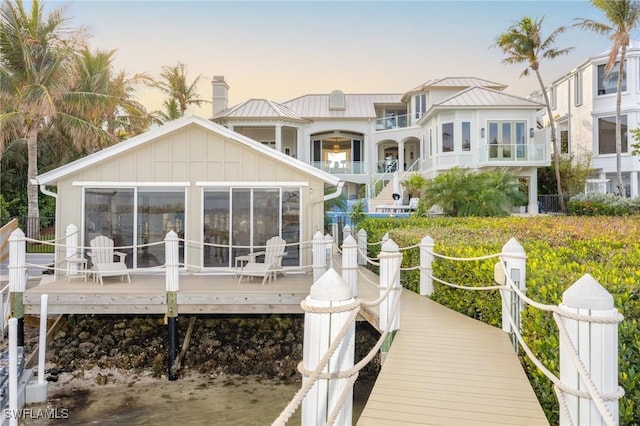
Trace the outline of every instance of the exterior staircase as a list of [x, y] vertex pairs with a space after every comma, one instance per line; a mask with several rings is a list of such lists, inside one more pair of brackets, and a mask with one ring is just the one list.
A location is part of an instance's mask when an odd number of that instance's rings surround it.
[[[393, 179], [390, 179], [377, 196], [373, 198], [368, 201], [368, 209], [369, 213], [374, 213], [377, 211], [377, 207], [383, 205], [390, 205], [394, 204], [395, 200], [393, 198], [394, 188]], [[406, 172], [398, 172], [398, 181], [401, 182], [403, 177]], [[400, 190], [399, 194], [402, 196], [402, 186], [400, 183]]]

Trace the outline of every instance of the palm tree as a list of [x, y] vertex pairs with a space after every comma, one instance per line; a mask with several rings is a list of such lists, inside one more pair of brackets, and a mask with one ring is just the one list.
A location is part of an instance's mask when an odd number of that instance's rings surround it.
[[[22, 1], [5, 0], [0, 6], [0, 98], [6, 106], [0, 112], [0, 135], [3, 144], [18, 139], [26, 140], [28, 156], [27, 190], [28, 212], [29, 217], [39, 217], [38, 200], [38, 188], [30, 182], [38, 173], [38, 136], [42, 128], [54, 119], [59, 120], [61, 127], [66, 128], [70, 135], [78, 135], [94, 129], [86, 123], [59, 111], [58, 106], [73, 86], [77, 73], [73, 54], [83, 43], [84, 29], [71, 29], [59, 8], [46, 14], [44, 4], [36, 0], [31, 3], [31, 11], [26, 11]], [[80, 102], [86, 97], [82, 94], [77, 94], [76, 100]]]
[[542, 25], [544, 17], [538, 20], [525, 16], [515, 24], [508, 27], [506, 31], [497, 37], [495, 46], [500, 47], [507, 56], [502, 62], [506, 64], [527, 64], [526, 68], [522, 71], [521, 76], [527, 76], [531, 69], [535, 74], [545, 101], [551, 129], [551, 138], [554, 154], [554, 161], [556, 173], [557, 190], [561, 209], [564, 210], [564, 202], [559, 163], [560, 149], [556, 134], [555, 120], [552, 113], [547, 91], [539, 70], [540, 62], [544, 59], [553, 59], [561, 55], [567, 54], [573, 47], [559, 49], [554, 46], [557, 36], [565, 31], [566, 27], [562, 26], [553, 31], [547, 38], [542, 39]]
[[618, 62], [618, 68], [616, 99], [616, 110], [615, 114], [616, 120], [616, 184], [619, 194], [625, 197], [626, 193], [622, 178], [621, 156], [622, 146], [621, 121], [621, 97], [626, 51], [630, 43], [631, 32], [638, 27], [640, 20], [640, 2], [632, 0], [591, 0], [592, 5], [601, 10], [610, 23], [602, 23], [589, 19], [577, 18], [576, 26], [593, 31], [600, 34], [607, 35], [613, 42], [605, 68], [605, 73], [609, 74]]
[[156, 83], [156, 87], [166, 94], [169, 98], [163, 103], [166, 111], [158, 113], [163, 119], [168, 120], [182, 117], [189, 106], [193, 105], [199, 107], [204, 103], [209, 101], [201, 99], [197, 91], [197, 85], [203, 77], [200, 73], [191, 83], [188, 83], [187, 72], [185, 65], [179, 61], [176, 66], [162, 66], [161, 81]]

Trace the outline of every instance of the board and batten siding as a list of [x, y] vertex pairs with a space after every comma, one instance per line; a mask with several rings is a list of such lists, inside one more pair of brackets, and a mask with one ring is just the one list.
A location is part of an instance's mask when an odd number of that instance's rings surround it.
[[[301, 241], [310, 241], [314, 233], [324, 228], [324, 181], [243, 144], [196, 125], [191, 125], [104, 160], [63, 178], [58, 183], [59, 219], [56, 224], [58, 236], [64, 236], [67, 225], [74, 224], [82, 231], [83, 199], [83, 187], [75, 183], [90, 182], [137, 183], [188, 182], [185, 238], [194, 241], [202, 241], [202, 198], [203, 188], [194, 184], [198, 182], [283, 182], [308, 182], [308, 186], [301, 188]], [[189, 264], [200, 264], [200, 256], [195, 248], [186, 253]], [[301, 265], [311, 263], [307, 257], [309, 250], [302, 250]], [[58, 255], [64, 257], [64, 249]]]

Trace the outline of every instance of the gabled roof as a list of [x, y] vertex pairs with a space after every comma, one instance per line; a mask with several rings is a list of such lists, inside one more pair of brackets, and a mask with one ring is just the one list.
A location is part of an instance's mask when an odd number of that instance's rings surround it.
[[420, 122], [427, 117], [433, 114], [436, 110], [447, 109], [474, 108], [493, 108], [532, 109], [530, 108], [539, 109], [544, 108], [545, 105], [525, 98], [509, 94], [489, 88], [475, 86], [477, 87], [470, 87], [431, 106], [427, 112], [420, 120]]
[[446, 78], [432, 79], [410, 90], [404, 94], [402, 98], [403, 102], [407, 100], [405, 99], [413, 94], [418, 93], [435, 88], [458, 89], [462, 90], [463, 89], [477, 86], [482, 87], [486, 87], [498, 90], [503, 90], [508, 86], [503, 84], [476, 77], [444, 77]]
[[268, 119], [289, 119], [299, 121], [303, 121], [300, 117], [283, 105], [266, 99], [251, 99], [233, 107], [220, 112], [213, 118], [225, 118], [229, 119], [238, 118], [247, 119], [245, 118]]
[[298, 116], [307, 119], [338, 118], [376, 118], [375, 104], [401, 104], [401, 94], [345, 94], [345, 110], [330, 110], [329, 98], [330, 94], [309, 94], [285, 102], [282, 104]]
[[340, 182], [339, 178], [258, 142], [254, 140], [201, 117], [192, 116], [182, 118], [165, 124], [161, 126], [92, 154], [37, 176], [31, 181], [35, 184], [42, 185], [51, 185], [67, 176], [126, 152], [135, 149], [156, 139], [192, 125], [198, 126], [244, 145], [285, 164], [298, 169], [305, 173], [322, 180], [327, 184], [335, 186]]

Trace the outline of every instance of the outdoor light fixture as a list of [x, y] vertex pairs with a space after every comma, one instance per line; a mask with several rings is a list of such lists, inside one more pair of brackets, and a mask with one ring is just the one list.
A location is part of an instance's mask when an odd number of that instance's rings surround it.
[[481, 138], [485, 138], [485, 128], [481, 128]]
[[530, 138], [533, 138], [534, 136], [534, 128], [530, 128], [529, 130], [529, 134]]

